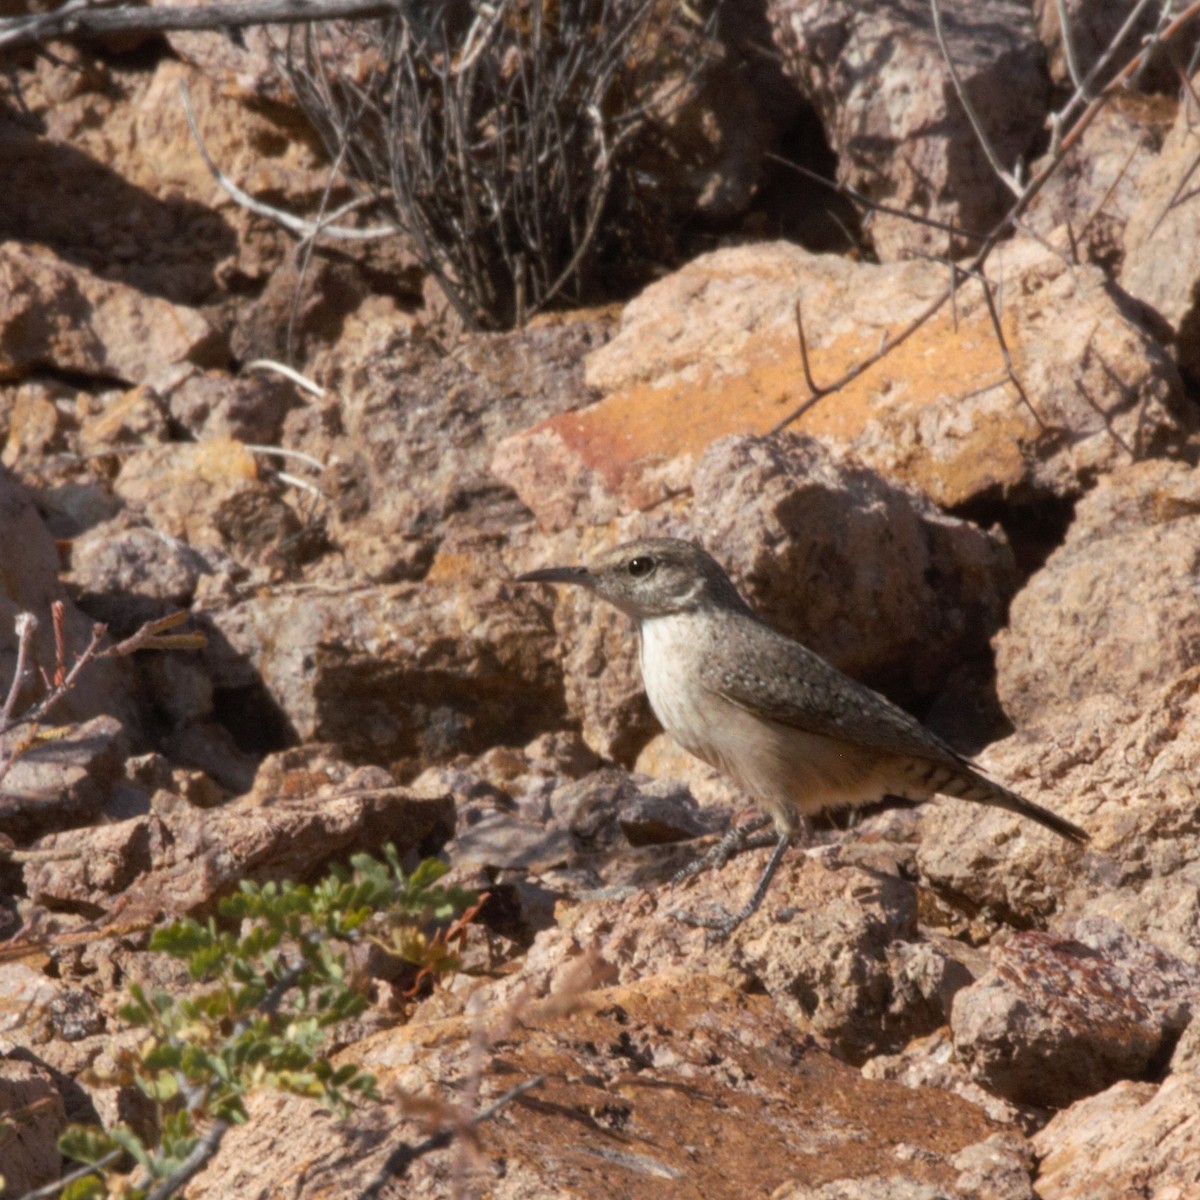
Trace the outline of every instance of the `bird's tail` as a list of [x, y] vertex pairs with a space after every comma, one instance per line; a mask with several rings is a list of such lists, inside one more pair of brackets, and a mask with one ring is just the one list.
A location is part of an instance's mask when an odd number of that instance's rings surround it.
[[1003, 809], [1036, 822], [1075, 844], [1084, 845], [1090, 841], [1090, 835], [1080, 827], [1050, 810], [1029, 800], [997, 783], [973, 772], [969, 776], [964, 772], [962, 776], [939, 789], [945, 794]]
[[1085, 830], [1048, 809], [1032, 802], [983, 775], [966, 760], [936, 761], [913, 759], [904, 765], [904, 771], [914, 786], [909, 798], [922, 799], [936, 793], [1000, 808], [1039, 823], [1065, 839], [1080, 845], [1088, 843], [1091, 837]]

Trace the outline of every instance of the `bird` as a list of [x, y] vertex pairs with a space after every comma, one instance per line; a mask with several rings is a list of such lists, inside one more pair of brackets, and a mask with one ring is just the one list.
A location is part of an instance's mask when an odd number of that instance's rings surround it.
[[[1001, 785], [902, 708], [837, 669], [806, 646], [774, 630], [746, 603], [721, 565], [697, 543], [677, 538], [657, 537], [632, 541], [602, 552], [585, 565], [540, 568], [517, 576], [517, 583], [571, 584], [588, 590], [634, 619], [637, 628], [641, 674], [650, 705], [665, 730], [682, 748], [730, 778], [762, 810], [760, 818], [731, 829], [713, 849], [674, 877], [673, 883], [751, 846], [775, 846], [749, 901], [733, 914], [721, 908], [714, 917], [675, 912], [676, 916], [725, 938], [759, 908], [785, 853], [807, 817], [821, 811], [876, 802], [888, 794], [919, 802], [940, 794], [1003, 809], [1044, 826], [1070, 842], [1083, 846], [1091, 839], [1084, 829]], [[759, 834], [773, 824], [774, 834]]]

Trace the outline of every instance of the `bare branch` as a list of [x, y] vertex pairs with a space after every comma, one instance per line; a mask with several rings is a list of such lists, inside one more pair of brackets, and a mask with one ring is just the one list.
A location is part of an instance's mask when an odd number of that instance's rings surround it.
[[[682, 81], [665, 93], [647, 82], [646, 30], [655, 0], [578, 0], [559, 6], [515, 0], [500, 0], [473, 10], [461, 28], [444, 8], [377, 23], [292, 30], [278, 64], [333, 159], [371, 194], [389, 204], [394, 221], [411, 240], [416, 254], [467, 328], [499, 328], [521, 323], [550, 303], [583, 299], [588, 271], [632, 140], [705, 63], [704, 47], [697, 42]], [[345, 69], [345, 63], [356, 58], [372, 64], [355, 75]]]
[[179, 85], [189, 129], [205, 164], [215, 180], [239, 206], [271, 220], [307, 240], [324, 235], [346, 240], [375, 240], [401, 233], [400, 226], [390, 225], [361, 229], [309, 221], [255, 199], [233, 182], [215, 163], [208, 152], [196, 122], [186, 81], [181, 80]]
[[1065, 0], [1054, 0], [1060, 25], [1060, 34], [1069, 75], [1077, 93], [1086, 96], [1085, 85], [1081, 78], [1072, 40], [1069, 19]]
[[[411, 1164], [430, 1152], [446, 1148], [462, 1130], [456, 1125], [447, 1125], [415, 1145], [402, 1144], [391, 1153], [376, 1174], [360, 1194], [359, 1200], [375, 1200], [391, 1178], [403, 1178]], [[544, 1082], [544, 1076], [536, 1076], [509, 1089], [483, 1110], [470, 1118], [467, 1126], [471, 1129], [491, 1119], [511, 1102]]]
[[[995, 246], [1012, 231], [1049, 180], [1061, 166], [1068, 152], [1081, 138], [1110, 96], [1138, 71], [1149, 55], [1148, 47], [1129, 59], [1079, 116], [1067, 134], [1058, 142], [1042, 167], [1025, 185], [1006, 214], [986, 236], [973, 258], [958, 270], [981, 278], [990, 308], [993, 303], [982, 270]], [[834, 382], [825, 386], [818, 395], [810, 396], [771, 429], [772, 433], [779, 432], [804, 414], [820, 400], [844, 387], [898, 347], [935, 315], [953, 297], [952, 283], [904, 328], [884, 341], [880, 348]], [[1156, 48], [1172, 40], [1200, 13], [1200, 0], [1195, 0], [1163, 29], [1154, 44]], [[1148, 0], [1141, 0], [1098, 64], [1092, 68], [1084, 82], [1089, 87], [1129, 30]], [[1016, 384], [1006, 346], [1001, 344], [1010, 378]], [[1022, 399], [1028, 404], [1028, 398], [1018, 385]], [[1077, 92], [1068, 105], [1068, 110], [1078, 97]]]
[[1002, 165], [972, 104], [968, 98], [950, 54], [944, 35], [939, 0], [930, 0], [936, 39], [959, 101], [969, 120], [978, 142], [997, 176], [1016, 197], [1021, 194], [1021, 181]]
[[1043, 434], [1048, 432], [1048, 428], [1032, 403], [1019, 377], [1014, 368], [1003, 329], [1000, 316], [996, 306], [990, 281], [984, 277], [980, 277], [980, 282], [1008, 379], [1016, 389], [1022, 402], [1029, 411]]
[[11, 684], [3, 709], [0, 713], [0, 733], [7, 731], [12, 725], [12, 716], [20, 689], [24, 682], [28, 666], [28, 657], [33, 637], [38, 626], [37, 618], [31, 613], [18, 613], [14, 623], [18, 641], [17, 659]]
[[896, 334], [886, 338], [875, 352], [865, 358], [836, 380], [806, 400], [770, 429], [770, 434], [776, 434], [791, 424], [810, 409], [820, 400], [832, 393], [838, 391], [857, 378], [911, 337], [951, 299], [952, 291], [948, 287], [905, 327]]
[[106, 10], [73, 1], [55, 10], [0, 21], [0, 50], [13, 49], [56, 39], [89, 40], [114, 34], [149, 33], [237, 28], [267, 24], [297, 24], [323, 20], [393, 16], [407, 7], [407, 0], [235, 0], [184, 7], [122, 7]]

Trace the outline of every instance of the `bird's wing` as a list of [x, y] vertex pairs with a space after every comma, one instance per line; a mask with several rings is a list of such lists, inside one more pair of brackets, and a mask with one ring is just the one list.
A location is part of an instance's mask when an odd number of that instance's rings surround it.
[[710, 655], [701, 671], [701, 681], [706, 688], [749, 712], [796, 729], [873, 748], [885, 754], [909, 755], [948, 765], [972, 767], [970, 763], [910, 715], [879, 694], [848, 677], [807, 648], [758, 623], [745, 627], [745, 638], [739, 636], [736, 652], [723, 657], [727, 663], [717, 664]]

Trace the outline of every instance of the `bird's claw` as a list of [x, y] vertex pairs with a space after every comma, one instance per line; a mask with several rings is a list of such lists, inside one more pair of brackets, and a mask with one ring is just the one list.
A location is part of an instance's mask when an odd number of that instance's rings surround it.
[[710, 944], [726, 940], [740, 922], [738, 916], [729, 913], [723, 906], [713, 904], [710, 908], [713, 915], [709, 916], [677, 909], [669, 910], [669, 915], [683, 924], [708, 930], [706, 941]]

